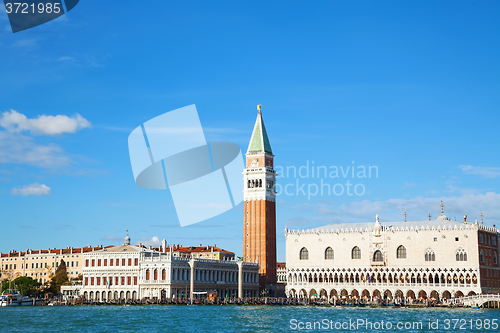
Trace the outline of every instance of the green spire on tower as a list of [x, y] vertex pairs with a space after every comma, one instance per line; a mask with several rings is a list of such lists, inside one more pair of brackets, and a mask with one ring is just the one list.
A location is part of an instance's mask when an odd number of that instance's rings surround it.
[[272, 150], [263, 120], [259, 104], [258, 109], [258, 114], [250, 142], [247, 153], [252, 152], [267, 152], [272, 154]]

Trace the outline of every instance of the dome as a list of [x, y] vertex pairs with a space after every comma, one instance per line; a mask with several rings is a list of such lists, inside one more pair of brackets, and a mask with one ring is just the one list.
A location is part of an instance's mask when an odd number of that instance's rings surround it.
[[442, 214], [436, 219], [439, 220], [448, 220], [448, 217], [446, 215]]
[[127, 235], [125, 238], [124, 245], [130, 245], [130, 238], [128, 234]]

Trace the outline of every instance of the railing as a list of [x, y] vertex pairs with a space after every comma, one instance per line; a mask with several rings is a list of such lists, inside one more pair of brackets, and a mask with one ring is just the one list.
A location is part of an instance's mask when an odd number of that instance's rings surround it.
[[478, 295], [470, 296], [464, 296], [459, 298], [460, 301], [474, 300], [483, 299], [495, 299], [500, 300], [500, 295], [498, 294], [476, 294]]
[[[169, 254], [163, 254], [160, 256], [151, 256], [143, 257], [143, 261], [146, 262], [167, 261], [178, 262], [183, 262], [188, 263], [192, 259], [197, 263], [219, 264], [233, 265], [239, 261], [235, 259], [227, 260], [221, 260], [201, 258], [188, 258], [184, 257], [176, 256], [172, 256]], [[244, 262], [244, 266], [251, 267], [259, 267], [258, 263]]]
[[314, 281], [310, 282], [306, 281], [298, 282], [288, 281], [288, 284], [293, 285], [316, 285], [320, 284], [327, 285], [333, 285], [331, 286], [339, 285], [352, 286], [356, 285], [377, 286], [389, 286], [412, 287], [457, 287], [466, 288], [477, 287], [477, 284], [456, 284], [430, 283], [420, 282], [422, 283], [414, 282], [405, 283], [377, 282], [370, 282], [366, 281], [352, 282], [324, 282]]

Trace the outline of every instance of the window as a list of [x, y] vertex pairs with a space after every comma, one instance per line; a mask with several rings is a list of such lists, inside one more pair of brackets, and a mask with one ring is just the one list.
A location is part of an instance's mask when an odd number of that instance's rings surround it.
[[384, 261], [383, 256], [383, 255], [380, 250], [378, 250], [374, 252], [373, 259], [374, 262], [382, 262]]
[[406, 248], [402, 245], [400, 245], [397, 249], [397, 258], [405, 258], [407, 257], [406, 252]]
[[135, 263], [134, 261], [135, 266], [138, 266], [138, 258], [135, 258]]
[[482, 249], [480, 252], [480, 262], [484, 262], [484, 254]]
[[334, 259], [334, 252], [332, 248], [330, 247], [328, 247], [325, 251], [325, 259]]
[[352, 259], [361, 259], [361, 249], [360, 251], [359, 247], [355, 246], [352, 250]]
[[459, 237], [455, 237], [455, 241], [459, 241]]
[[132, 266], [132, 258], [129, 258], [128, 261], [128, 266]]
[[95, 259], [92, 259], [91, 264], [92, 267], [96, 266], [95, 265]]
[[493, 254], [493, 262], [496, 266], [498, 262], [497, 258], [497, 255], [495, 251]]
[[497, 245], [497, 238], [498, 237], [494, 236], [492, 238], [492, 245], [495, 245], [493, 246]]
[[467, 261], [467, 255], [466, 251], [462, 248], [459, 248], [456, 253], [456, 261]]
[[97, 266], [101, 266], [101, 259], [98, 259], [98, 263]]
[[104, 259], [104, 266], [107, 266], [107, 259]]
[[425, 255], [425, 261], [435, 261], [435, 254], [431, 249], [427, 249], [429, 250], [426, 250]]
[[113, 266], [113, 259], [110, 259], [110, 266]]
[[122, 266], [125, 266], [126, 264], [125, 258], [123, 258], [122, 261]]
[[479, 242], [482, 243], [483, 243], [483, 236], [481, 233], [479, 236]]
[[300, 260], [308, 260], [308, 251], [305, 247], [300, 250]]
[[116, 266], [119, 266], [119, 260], [117, 257], [116, 262]]

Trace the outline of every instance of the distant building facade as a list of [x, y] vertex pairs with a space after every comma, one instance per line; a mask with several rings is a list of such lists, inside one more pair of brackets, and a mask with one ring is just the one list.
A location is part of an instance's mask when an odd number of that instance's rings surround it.
[[277, 265], [277, 282], [286, 284], [287, 273], [286, 266], [286, 262], [278, 262]]
[[32, 278], [41, 283], [45, 283], [49, 281], [49, 276], [54, 273], [62, 260], [64, 260], [67, 268], [67, 273], [69, 278], [75, 278], [82, 273], [83, 265], [83, 253], [104, 249], [102, 245], [94, 247], [89, 246], [81, 248], [75, 248], [69, 247], [62, 249], [32, 250], [28, 249], [23, 252], [11, 251], [7, 253], [1, 253], [1, 261], [0, 280], [6, 279], [11, 280], [21, 276], [27, 276]]
[[[83, 270], [83, 285], [79, 291], [86, 299], [99, 301], [114, 300], [160, 299], [169, 298], [190, 297], [191, 287], [191, 274], [193, 274], [193, 290], [196, 295], [215, 291], [221, 297], [237, 297], [240, 286], [243, 297], [258, 297], [258, 265], [251, 263], [235, 262], [233, 253], [213, 246], [186, 247], [178, 246], [166, 246], [165, 240], [162, 246], [156, 249], [130, 245], [129, 237], [123, 245], [104, 249], [85, 254], [84, 258], [85, 264]], [[223, 258], [221, 260], [210, 258]]]
[[378, 216], [374, 223], [356, 223], [334, 224], [315, 229], [298, 231], [286, 230], [287, 295], [295, 297], [318, 297], [351, 296], [356, 297], [442, 299], [482, 293], [500, 293], [499, 240], [499, 229], [481, 224], [467, 222], [465, 216], [463, 222], [450, 221], [442, 212], [437, 220], [416, 222], [380, 222]]

